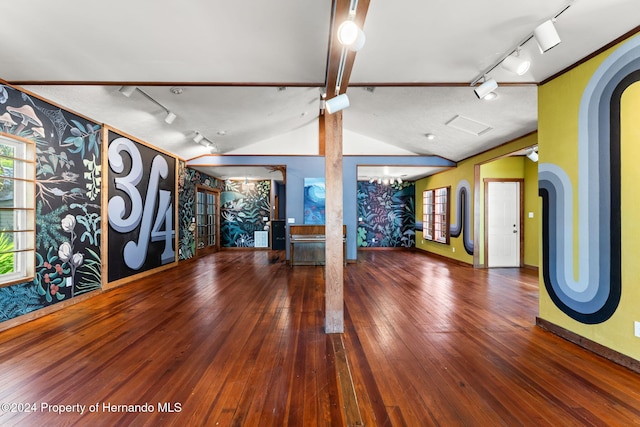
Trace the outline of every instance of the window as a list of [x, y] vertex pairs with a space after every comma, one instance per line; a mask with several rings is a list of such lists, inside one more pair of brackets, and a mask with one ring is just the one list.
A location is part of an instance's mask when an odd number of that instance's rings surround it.
[[449, 243], [449, 197], [450, 187], [445, 187], [423, 191], [423, 236], [425, 239], [447, 244]]
[[35, 148], [33, 142], [23, 139], [0, 134], [0, 286], [23, 282], [33, 279], [35, 264]]

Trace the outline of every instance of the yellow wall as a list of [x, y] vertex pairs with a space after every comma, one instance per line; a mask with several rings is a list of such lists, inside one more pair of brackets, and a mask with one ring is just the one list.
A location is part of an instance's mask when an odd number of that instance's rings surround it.
[[[540, 285], [540, 317], [550, 322], [640, 361], [640, 338], [634, 337], [634, 321], [640, 321], [640, 285], [638, 279], [640, 275], [640, 264], [637, 259], [640, 248], [640, 203], [637, 196], [637, 188], [640, 182], [640, 169], [637, 165], [640, 154], [640, 129], [638, 118], [640, 107], [640, 83], [636, 83], [625, 92], [622, 99], [621, 172], [622, 248], [622, 295], [620, 303], [612, 317], [602, 323], [591, 325], [581, 323], [564, 314], [551, 300], [542, 281]], [[578, 171], [578, 114], [581, 98], [588, 83], [599, 65], [615, 50], [617, 46], [590, 60], [539, 88], [539, 143], [540, 163], [549, 162], [560, 166], [568, 175], [572, 182], [574, 199], [574, 211], [579, 216], [577, 187]], [[574, 248], [578, 243], [578, 218], [574, 217]], [[579, 250], [575, 250], [574, 267], [578, 262]]]
[[[423, 205], [422, 192], [427, 189], [449, 186], [451, 187], [451, 203], [450, 207], [453, 222], [453, 214], [457, 209], [455, 196], [454, 192], [459, 181], [465, 179], [471, 184], [471, 190], [472, 216], [476, 207], [476, 192], [474, 186], [478, 186], [480, 204], [478, 208], [478, 215], [483, 215], [483, 198], [482, 181], [474, 183], [475, 166], [489, 163], [500, 159], [505, 156], [520, 150], [537, 144], [537, 134], [533, 133], [481, 154], [459, 162], [456, 168], [425, 178], [416, 182], [416, 221], [422, 221]], [[465, 252], [462, 233], [459, 238], [452, 238], [449, 245], [423, 240], [423, 233], [419, 229], [416, 233], [416, 248], [444, 256], [473, 265], [473, 257]], [[515, 160], [518, 178], [532, 177], [532, 182], [525, 183], [525, 210], [530, 205], [538, 205], [537, 188], [537, 170], [533, 176], [527, 172], [527, 167], [523, 172], [522, 159]], [[535, 248], [530, 256], [527, 251], [534, 246], [528, 242], [525, 233], [525, 261], [527, 265], [537, 266], [538, 251], [536, 238]], [[533, 201], [528, 201], [527, 185], [535, 186]], [[474, 241], [475, 251], [484, 250], [482, 239], [479, 243]], [[508, 166], [506, 171], [500, 173], [512, 174], [514, 166]], [[538, 228], [537, 224], [538, 214], [533, 219], [536, 223], [533, 228]], [[479, 216], [482, 218], [479, 232], [483, 227], [483, 216]], [[503, 165], [510, 165], [511, 160], [507, 160]], [[470, 235], [474, 238], [473, 228]]]
[[[453, 222], [453, 214], [457, 209], [455, 197], [455, 191], [457, 183], [461, 180], [466, 179], [473, 186], [473, 164], [467, 165], [466, 167], [459, 164], [457, 168], [417, 181], [415, 189], [416, 193], [416, 220], [421, 222], [423, 213], [423, 198], [422, 191], [429, 189], [450, 186], [450, 205], [451, 219]], [[463, 243], [463, 234], [458, 238], [451, 238], [449, 245], [434, 242], [423, 239], [423, 234], [421, 230], [416, 230], [416, 248], [448, 257], [468, 263], [473, 265], [473, 256], [466, 253]]]
[[[480, 241], [484, 243], [484, 214], [485, 210], [484, 203], [484, 179], [488, 178], [515, 179], [523, 179], [523, 207], [524, 217], [522, 227], [524, 234], [524, 265], [530, 267], [538, 267], [539, 253], [538, 249], [539, 219], [539, 206], [537, 164], [524, 156], [513, 156], [496, 160], [482, 165], [480, 175], [481, 180], [480, 195]], [[484, 244], [478, 246], [479, 252], [479, 261], [482, 265], [485, 259]], [[529, 218], [529, 213], [533, 213], [533, 217]]]
[[539, 267], [539, 262], [540, 254], [539, 247], [541, 228], [541, 219], [540, 215], [541, 209], [541, 205], [538, 190], [538, 163], [530, 161], [528, 159], [524, 161], [524, 234], [524, 265], [530, 267]]

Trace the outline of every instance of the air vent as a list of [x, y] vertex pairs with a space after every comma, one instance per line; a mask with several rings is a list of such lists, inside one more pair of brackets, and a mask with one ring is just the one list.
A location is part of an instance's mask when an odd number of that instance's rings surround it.
[[446, 125], [451, 127], [476, 136], [480, 136], [485, 134], [494, 129], [488, 125], [459, 115], [457, 115], [447, 122], [446, 121]]

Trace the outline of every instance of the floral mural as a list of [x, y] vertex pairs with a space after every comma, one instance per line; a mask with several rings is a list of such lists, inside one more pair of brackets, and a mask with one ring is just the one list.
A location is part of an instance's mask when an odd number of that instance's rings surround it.
[[415, 247], [415, 184], [411, 182], [395, 183], [388, 185], [359, 181], [357, 194], [358, 200], [358, 214], [359, 222], [357, 232], [357, 247]]
[[180, 161], [178, 174], [179, 214], [178, 222], [179, 226], [179, 239], [178, 243], [179, 253], [179, 260], [183, 260], [191, 258], [195, 255], [196, 250], [195, 229], [195, 216], [196, 186], [200, 185], [216, 189], [223, 190], [223, 184], [220, 180], [186, 167], [185, 161]]
[[254, 231], [264, 230], [267, 225], [263, 218], [270, 218], [271, 205], [270, 201], [271, 195], [271, 181], [267, 180], [261, 181], [237, 181], [229, 180], [224, 182], [224, 190], [221, 194], [221, 247], [255, 247], [254, 236]]
[[101, 269], [100, 246], [101, 214], [100, 200], [101, 182], [101, 125], [92, 122], [6, 85], [0, 85], [0, 130], [6, 133], [34, 140], [36, 150], [36, 265], [34, 281], [0, 288], [0, 322], [91, 291], [101, 289]]

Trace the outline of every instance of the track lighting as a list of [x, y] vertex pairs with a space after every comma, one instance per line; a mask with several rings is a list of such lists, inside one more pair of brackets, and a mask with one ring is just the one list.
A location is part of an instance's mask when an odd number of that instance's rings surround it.
[[561, 40], [554, 25], [553, 20], [548, 20], [541, 24], [534, 30], [533, 35], [537, 43], [541, 53], [547, 52], [547, 51], [556, 46], [561, 42]]
[[372, 177], [367, 181], [371, 184], [376, 183], [379, 185], [392, 185], [397, 182], [398, 184], [402, 184], [403, 180], [399, 177]]
[[194, 142], [199, 144], [204, 138], [204, 137], [200, 132], [196, 131], [194, 136], [193, 139]]
[[172, 124], [175, 120], [177, 116], [171, 111], [161, 103], [157, 101], [144, 91], [136, 86], [123, 86], [118, 90], [121, 94], [129, 98], [133, 93], [137, 91], [149, 100], [164, 110], [166, 114], [164, 121], [168, 124]]
[[325, 101], [325, 108], [328, 114], [332, 114], [336, 112], [340, 111], [350, 106], [349, 99], [347, 94], [342, 94]]
[[530, 66], [530, 61], [519, 57], [517, 53], [514, 57], [513, 54], [506, 57], [502, 62], [502, 67], [511, 72], [521, 76], [525, 74], [529, 70]]
[[[537, 43], [541, 53], [543, 53], [556, 46], [561, 42], [560, 38], [555, 28], [554, 23], [557, 18], [571, 7], [576, 0], [569, 0], [569, 2], [557, 13], [550, 19], [544, 22], [537, 27], [512, 49], [508, 51], [494, 63], [479, 74], [475, 79], [471, 81], [470, 86], [473, 87], [484, 78], [486, 80], [488, 74], [500, 65], [504, 68], [518, 75], [524, 75], [528, 70], [530, 65], [530, 61], [523, 58], [519, 58], [520, 49], [531, 39], [535, 39]], [[487, 96], [481, 97], [476, 90], [476, 95], [484, 99], [489, 99]], [[490, 90], [487, 94], [491, 93]]]
[[533, 162], [538, 162], [538, 157], [539, 159], [538, 152], [535, 150], [537, 149], [532, 149], [527, 152], [526, 157]]
[[486, 97], [496, 89], [498, 88], [498, 82], [492, 78], [487, 80], [478, 87], [474, 89], [474, 92], [478, 98], [482, 99], [486, 99]]
[[[331, 88], [331, 93], [339, 94], [342, 86], [345, 68], [347, 64], [348, 50], [355, 52], [359, 51], [365, 45], [366, 37], [364, 33], [355, 22], [356, 10], [357, 10], [358, 0], [351, 0], [349, 8], [348, 17], [346, 21], [339, 25], [337, 31], [334, 33], [339, 43], [343, 46], [340, 53], [340, 58], [338, 62], [337, 79], [336, 77], [335, 88]], [[334, 111], [339, 111], [338, 109], [332, 110], [327, 108], [330, 115]], [[347, 104], [339, 109], [348, 108], [348, 98]]]

